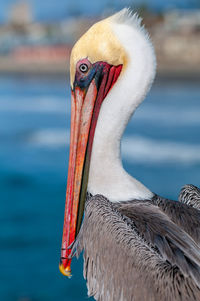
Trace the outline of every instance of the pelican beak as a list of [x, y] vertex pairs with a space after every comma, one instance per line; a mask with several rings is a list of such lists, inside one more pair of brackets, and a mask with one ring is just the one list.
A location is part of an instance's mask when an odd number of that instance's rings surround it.
[[74, 86], [71, 92], [71, 119], [70, 148], [67, 186], [66, 199], [64, 221], [61, 256], [59, 268], [62, 274], [66, 276], [71, 276], [71, 260], [70, 256], [71, 252], [71, 246], [79, 232], [83, 215], [88, 181], [89, 169], [92, 147], [93, 140], [97, 121], [101, 105], [104, 99], [116, 81], [122, 69], [122, 65], [117, 66], [113, 66], [103, 62], [99, 62], [92, 65], [90, 72], [84, 81], [77, 76], [75, 78]]

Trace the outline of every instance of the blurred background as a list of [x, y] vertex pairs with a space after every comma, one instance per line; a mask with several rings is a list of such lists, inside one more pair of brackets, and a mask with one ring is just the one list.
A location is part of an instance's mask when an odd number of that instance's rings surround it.
[[90, 25], [104, 16], [119, 10], [125, 6], [129, 6], [140, 13], [150, 33], [155, 46], [158, 63], [158, 72], [154, 85], [146, 100], [136, 112], [125, 133], [122, 144], [122, 155], [125, 168], [154, 192], [176, 200], [180, 189], [186, 183], [200, 184], [200, 8], [200, 0], [170, 0], [166, 1], [154, 0], [109, 0], [83, 1], [61, 0], [57, 1], [45, 0], [0, 0], [0, 230], [0, 301], [34, 301], [57, 300], [78, 301], [87, 299], [85, 283], [82, 276], [82, 258], [78, 261], [74, 258], [72, 268], [73, 276], [70, 280], [61, 275], [58, 269], [62, 232], [67, 174], [69, 145], [70, 105], [70, 93], [68, 76], [70, 51], [74, 43]]

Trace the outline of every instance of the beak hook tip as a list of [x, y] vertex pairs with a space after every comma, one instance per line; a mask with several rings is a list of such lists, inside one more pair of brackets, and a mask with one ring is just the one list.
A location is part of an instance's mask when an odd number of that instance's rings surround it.
[[59, 265], [59, 269], [60, 271], [63, 275], [68, 277], [69, 278], [73, 277], [72, 276], [71, 271], [71, 267], [67, 265], [66, 268], [64, 266], [62, 262], [62, 260]]

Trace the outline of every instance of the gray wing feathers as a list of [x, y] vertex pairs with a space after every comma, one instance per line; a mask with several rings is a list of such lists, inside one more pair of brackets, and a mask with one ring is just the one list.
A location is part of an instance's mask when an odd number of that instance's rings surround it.
[[200, 189], [197, 187], [191, 184], [184, 185], [180, 192], [178, 200], [181, 202], [191, 206], [199, 210], [200, 208]]
[[[83, 249], [84, 251], [84, 276], [87, 280], [88, 294], [94, 296], [95, 300], [102, 301], [154, 301], [183, 300], [185, 301], [200, 300], [200, 291], [198, 287], [200, 283], [200, 273], [199, 269], [200, 263], [200, 249], [189, 235], [179, 228], [164, 214], [155, 206], [142, 204], [134, 205], [128, 208], [122, 208], [122, 206], [114, 205], [102, 196], [97, 195], [86, 201], [85, 217], [79, 234], [73, 247], [73, 251], [78, 256]], [[155, 208], [152, 219], [150, 218]]]
[[129, 217], [133, 222], [138, 230], [140, 234], [144, 238], [146, 242], [157, 248], [160, 254], [164, 259], [169, 261], [172, 264], [170, 265], [179, 267], [183, 274], [186, 276], [190, 275], [198, 286], [200, 287], [200, 248], [190, 236], [184, 231], [169, 219], [170, 218], [160, 211], [159, 208], [148, 203], [145, 204], [141, 203], [133, 204], [135, 203], [123, 204], [123, 202], [120, 206], [119, 211], [123, 214]]
[[171, 221], [175, 223], [176, 225], [182, 229], [192, 237], [196, 243], [200, 245], [200, 211], [193, 207], [189, 205], [184, 203], [166, 199], [159, 196], [155, 195], [151, 202], [153, 204], [159, 207], [159, 208], [163, 213], [169, 217]]

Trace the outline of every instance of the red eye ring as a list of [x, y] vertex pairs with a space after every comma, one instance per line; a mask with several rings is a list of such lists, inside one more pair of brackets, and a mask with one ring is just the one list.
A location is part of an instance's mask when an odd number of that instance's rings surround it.
[[82, 73], [86, 73], [87, 72], [89, 68], [87, 64], [86, 63], [82, 63], [79, 67], [79, 69]]
[[82, 76], [85, 76], [89, 71], [92, 66], [91, 62], [86, 58], [82, 58], [84, 59], [79, 60], [76, 65], [76, 72], [77, 72], [81, 75], [82, 73]]

